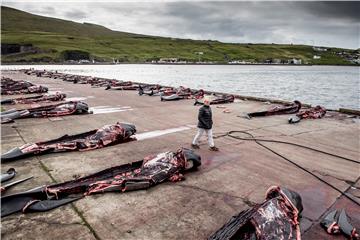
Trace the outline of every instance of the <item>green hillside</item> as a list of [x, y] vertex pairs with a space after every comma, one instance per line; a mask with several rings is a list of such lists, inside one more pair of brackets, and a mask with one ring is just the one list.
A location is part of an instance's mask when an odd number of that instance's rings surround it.
[[[87, 23], [80, 23], [35, 15], [7, 7], [1, 7], [1, 19], [2, 63], [27, 62], [62, 62], [66, 60], [92, 59], [103, 62], [112, 62], [114, 58], [121, 62], [148, 62], [162, 58], [174, 58], [190, 62], [202, 61], [218, 63], [226, 63], [230, 61], [239, 60], [254, 62], [262, 62], [276, 59], [286, 61], [293, 58], [301, 59], [302, 63], [315, 64], [352, 64], [345, 58], [334, 52], [346, 51], [350, 54], [357, 50], [332, 49], [326, 52], [315, 52], [311, 46], [301, 45], [255, 44], [239, 44], [223, 43], [216, 41], [200, 41], [149, 36], [116, 31], [98, 25]], [[320, 59], [314, 60], [313, 55], [321, 55]]]

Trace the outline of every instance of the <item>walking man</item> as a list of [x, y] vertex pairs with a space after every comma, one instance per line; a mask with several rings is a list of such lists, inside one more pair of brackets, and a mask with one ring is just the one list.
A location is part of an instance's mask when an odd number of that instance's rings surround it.
[[209, 99], [204, 99], [204, 104], [199, 110], [198, 119], [198, 123], [197, 128], [198, 126], [198, 131], [191, 145], [193, 149], [198, 149], [199, 147], [199, 140], [205, 131], [206, 135], [207, 133], [208, 143], [211, 151], [217, 151], [219, 150], [214, 144], [212, 133], [212, 127], [213, 123], [212, 118], [212, 113]]

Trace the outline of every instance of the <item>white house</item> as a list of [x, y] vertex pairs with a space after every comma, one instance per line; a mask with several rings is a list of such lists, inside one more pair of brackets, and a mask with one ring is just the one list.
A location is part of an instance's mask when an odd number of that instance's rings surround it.
[[178, 62], [178, 59], [176, 58], [159, 58], [161, 59], [157, 62], [160, 63], [174, 63]]
[[320, 59], [322, 57], [318, 55], [314, 55], [313, 58], [314, 59]]
[[313, 46], [313, 50], [318, 51], [327, 51], [328, 49], [323, 47], [319, 47]]
[[360, 58], [356, 59], [353, 59], [352, 62], [358, 64], [360, 64]]
[[293, 58], [293, 59], [288, 60], [288, 64], [302, 64], [302, 60], [301, 59], [297, 59]]
[[81, 59], [80, 61], [79, 59], [79, 63], [83, 64], [86, 63], [90, 63], [90, 61], [85, 59]]

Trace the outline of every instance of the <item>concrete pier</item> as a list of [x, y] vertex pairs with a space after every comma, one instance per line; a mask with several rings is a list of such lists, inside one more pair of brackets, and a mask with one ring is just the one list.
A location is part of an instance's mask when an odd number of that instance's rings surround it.
[[[328, 235], [318, 224], [322, 216], [333, 209], [345, 208], [354, 226], [360, 227], [360, 207], [317, 179], [271, 152], [251, 141], [236, 140], [228, 137], [215, 138], [219, 152], [209, 152], [205, 137], [197, 151], [202, 156], [202, 165], [198, 171], [187, 174], [185, 181], [176, 183], [163, 183], [148, 190], [123, 193], [109, 193], [89, 196], [76, 202], [45, 213], [15, 214], [2, 219], [1, 234], [3, 239], [178, 239], [205, 239], [237, 213], [263, 201], [266, 190], [272, 185], [279, 185], [295, 190], [301, 195], [304, 206], [301, 222], [302, 239], [345, 239]], [[193, 99], [170, 102], [161, 102], [159, 97], [139, 96], [137, 91], [106, 91], [102, 88], [93, 88], [89, 85], [74, 84], [57, 79], [29, 76], [17, 71], [2, 71], [2, 76], [18, 80], [26, 80], [49, 87], [49, 91], [60, 91], [75, 99], [82, 99], [95, 109], [96, 114], [37, 119], [20, 119], [11, 124], [1, 124], [2, 137], [1, 148], [2, 153], [26, 143], [56, 138], [65, 134], [75, 134], [117, 122], [135, 123], [138, 134], [160, 130], [181, 129], [174, 132], [91, 151], [52, 154], [1, 164], [2, 172], [13, 166], [22, 178], [34, 176], [31, 180], [10, 189], [7, 194], [23, 191], [37, 186], [70, 180], [113, 166], [139, 160], [148, 155], [189, 146], [196, 132], [198, 107], [193, 105]], [[264, 102], [237, 100], [233, 103], [221, 105], [229, 109], [231, 113], [223, 113], [224, 108], [212, 106], [214, 121], [214, 136], [233, 130], [247, 131], [258, 138], [286, 141], [304, 145], [338, 155], [360, 161], [360, 137], [359, 119], [343, 113], [331, 112], [322, 119], [304, 120], [297, 124], [287, 124], [288, 115], [272, 116], [248, 120], [237, 116], [243, 113], [267, 109], [273, 105]], [[360, 164], [294, 146], [274, 143], [263, 144], [300, 165], [336, 187], [351, 194], [360, 203]], [[29, 105], [7, 105], [4, 109], [29, 107]]]

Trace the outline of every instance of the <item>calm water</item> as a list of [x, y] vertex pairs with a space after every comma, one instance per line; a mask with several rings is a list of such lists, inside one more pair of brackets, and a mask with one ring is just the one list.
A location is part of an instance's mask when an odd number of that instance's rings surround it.
[[287, 100], [297, 100], [314, 105], [319, 104], [331, 109], [344, 108], [360, 109], [360, 67], [330, 66], [269, 66], [217, 65], [154, 65], [132, 64], [124, 64], [122, 65], [25, 65], [2, 66], [1, 69], [15, 69], [28, 68], [32, 67], [36, 69], [58, 70], [60, 72], [75, 74], [136, 81], [141, 82], [177, 86], [181, 85], [194, 88], [245, 95]]

